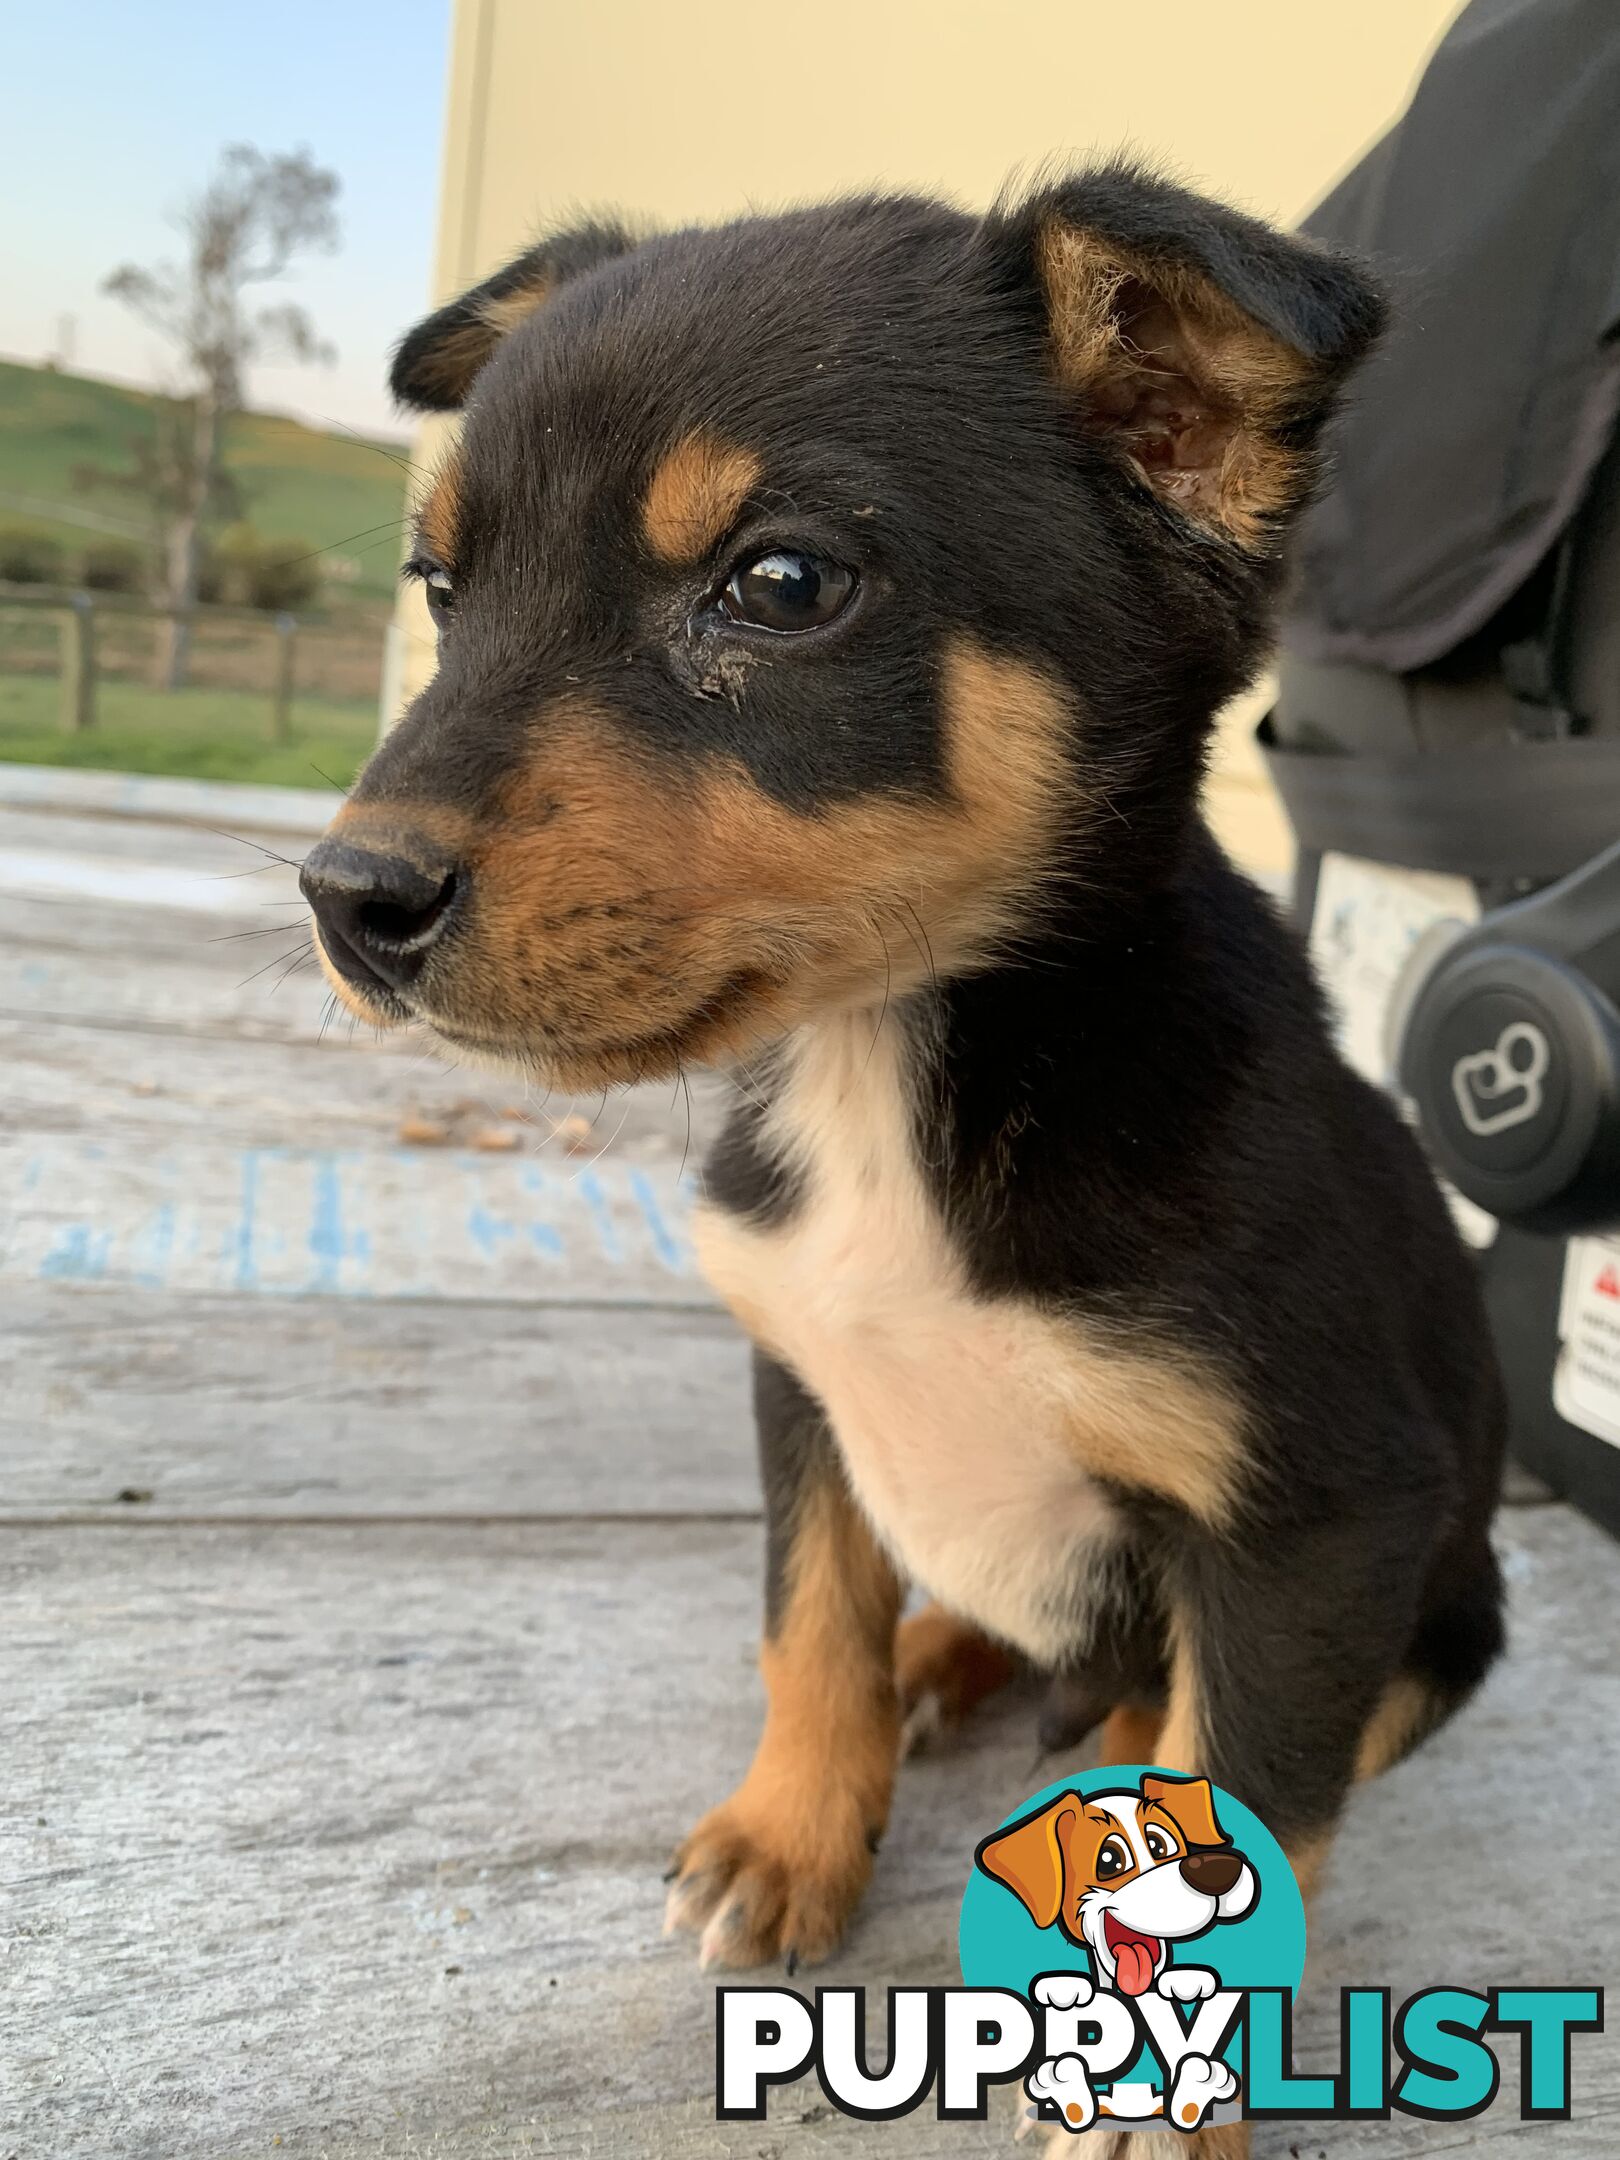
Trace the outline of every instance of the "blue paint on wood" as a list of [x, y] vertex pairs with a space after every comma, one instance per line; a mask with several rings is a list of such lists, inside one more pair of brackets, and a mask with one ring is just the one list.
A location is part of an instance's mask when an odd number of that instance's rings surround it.
[[161, 1204], [133, 1241], [132, 1258], [135, 1280], [143, 1287], [160, 1288], [166, 1285], [174, 1249], [176, 1228], [176, 1210], [172, 1203]]
[[470, 1239], [486, 1259], [494, 1260], [500, 1244], [516, 1236], [516, 1227], [509, 1219], [495, 1213], [483, 1204], [481, 1199], [474, 1199], [469, 1206], [466, 1221], [467, 1232]]
[[[566, 1258], [565, 1241], [559, 1229], [551, 1222], [536, 1216], [527, 1224], [527, 1234], [533, 1247], [547, 1258], [560, 1261]], [[549, 1193], [550, 1184], [544, 1172], [534, 1165], [525, 1165], [520, 1172], [520, 1181], [525, 1190], [544, 1202]]]
[[307, 1246], [313, 1263], [310, 1287], [319, 1292], [335, 1291], [339, 1286], [341, 1263], [344, 1256], [343, 1201], [339, 1165], [333, 1155], [324, 1153], [315, 1157], [312, 1168], [312, 1208]]
[[632, 1168], [629, 1173], [630, 1187], [649, 1229], [654, 1247], [660, 1261], [673, 1273], [685, 1273], [686, 1255], [682, 1245], [672, 1233], [663, 1215], [655, 1189], [646, 1174], [640, 1168]]
[[111, 1232], [94, 1232], [88, 1223], [79, 1222], [62, 1226], [41, 1262], [38, 1272], [42, 1278], [61, 1280], [94, 1280], [104, 1275], [111, 1242]]
[[576, 1183], [581, 1197], [585, 1200], [602, 1254], [614, 1263], [623, 1261], [623, 1253], [616, 1225], [600, 1181], [592, 1170], [579, 1173]]
[[258, 1151], [248, 1150], [242, 1156], [238, 1219], [234, 1238], [235, 1286], [238, 1291], [251, 1291], [258, 1285], [254, 1242], [260, 1168]]

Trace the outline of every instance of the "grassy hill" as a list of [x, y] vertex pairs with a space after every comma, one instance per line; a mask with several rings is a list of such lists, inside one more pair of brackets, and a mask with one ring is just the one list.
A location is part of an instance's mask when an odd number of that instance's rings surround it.
[[[404, 516], [407, 482], [397, 446], [310, 428], [283, 416], [243, 413], [228, 423], [225, 461], [242, 492], [246, 518], [265, 535], [333, 551], [337, 587], [378, 599], [392, 591], [401, 548], [397, 531], [377, 531]], [[0, 524], [46, 532], [72, 550], [101, 532], [140, 536], [144, 513], [140, 499], [114, 486], [76, 487], [74, 474], [85, 466], [131, 471], [136, 445], [153, 431], [158, 400], [147, 394], [88, 378], [0, 360]]]

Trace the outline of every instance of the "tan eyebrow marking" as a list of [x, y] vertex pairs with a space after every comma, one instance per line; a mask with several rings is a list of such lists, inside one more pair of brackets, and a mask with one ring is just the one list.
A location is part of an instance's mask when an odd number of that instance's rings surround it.
[[460, 460], [452, 458], [441, 468], [416, 515], [416, 527], [419, 538], [438, 561], [448, 566], [453, 559], [460, 502]]
[[761, 478], [762, 464], [757, 453], [722, 441], [703, 429], [686, 435], [662, 457], [647, 487], [642, 510], [644, 533], [653, 552], [668, 564], [686, 565], [703, 559], [725, 535]]

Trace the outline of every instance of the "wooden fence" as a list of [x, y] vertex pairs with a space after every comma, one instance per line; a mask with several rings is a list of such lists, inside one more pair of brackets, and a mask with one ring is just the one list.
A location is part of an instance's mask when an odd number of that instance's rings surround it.
[[358, 638], [373, 649], [371, 694], [382, 671], [381, 627], [337, 625], [322, 617], [200, 603], [185, 611], [168, 609], [139, 598], [91, 590], [0, 583], [0, 608], [24, 610], [56, 632], [59, 723], [65, 733], [76, 734], [95, 727], [104, 631], [110, 625], [151, 624], [182, 619], [194, 626], [233, 626], [265, 637], [265, 666], [252, 671], [267, 693], [270, 741], [290, 743], [301, 639], [343, 641], [352, 651]]

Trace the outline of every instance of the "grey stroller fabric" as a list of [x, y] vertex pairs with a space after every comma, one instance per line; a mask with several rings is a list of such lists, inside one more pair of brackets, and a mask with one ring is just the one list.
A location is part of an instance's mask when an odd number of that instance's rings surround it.
[[1336, 479], [1305, 520], [1284, 639], [1303, 662], [1355, 663], [1400, 674], [1430, 666], [1484, 628], [1548, 557], [1582, 501], [1612, 439], [1620, 403], [1620, 0], [1472, 0], [1439, 46], [1406, 114], [1306, 221], [1306, 230], [1369, 257], [1393, 287], [1397, 326], [1364, 373], [1335, 434]]

